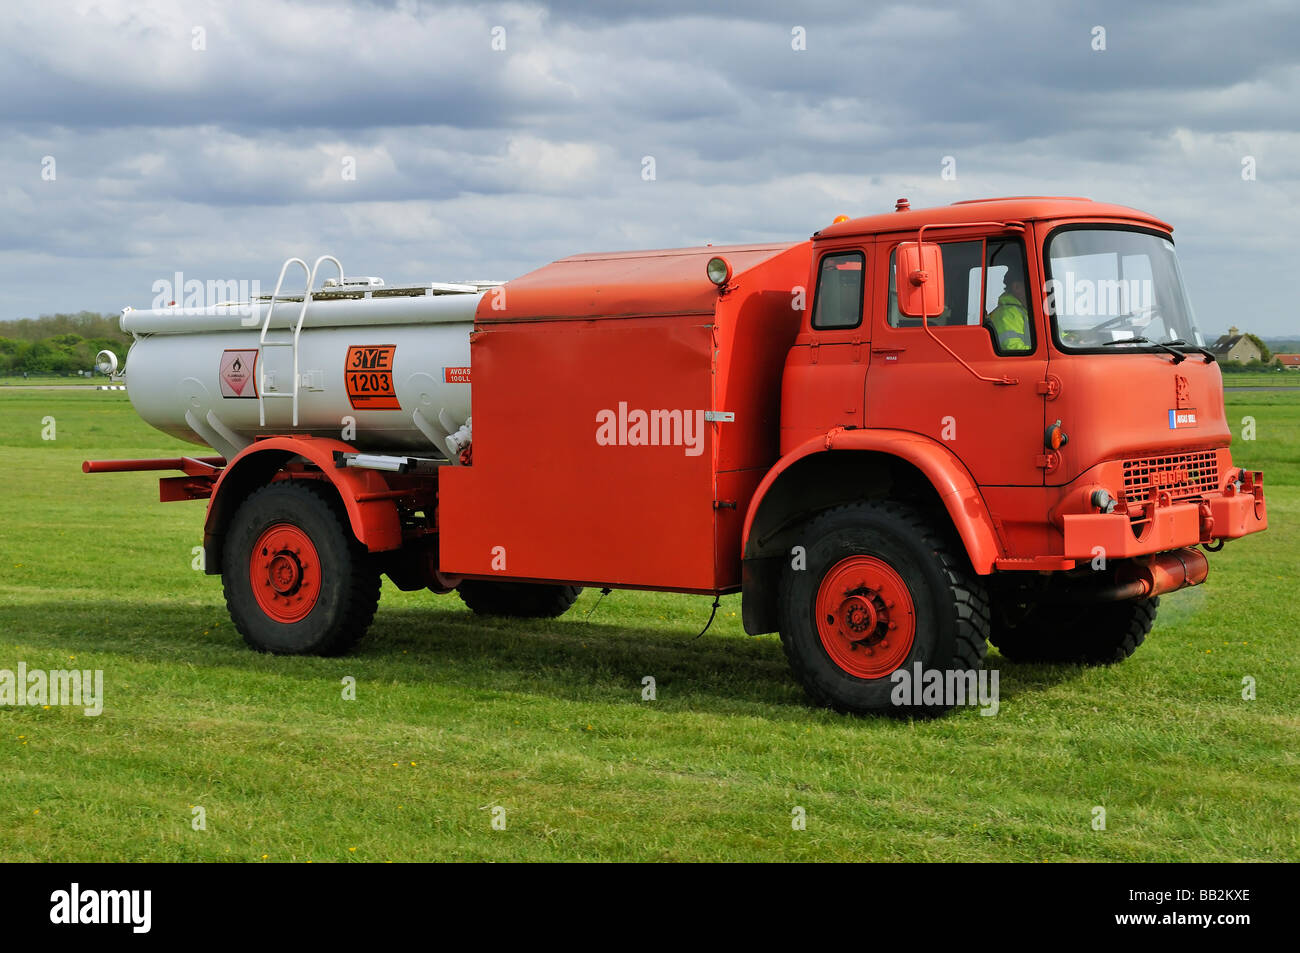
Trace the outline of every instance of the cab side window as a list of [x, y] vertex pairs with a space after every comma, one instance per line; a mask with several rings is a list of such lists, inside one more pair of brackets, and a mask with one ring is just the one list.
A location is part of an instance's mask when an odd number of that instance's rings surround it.
[[815, 296], [812, 325], [816, 329], [847, 329], [859, 326], [862, 321], [865, 267], [864, 255], [860, 252], [853, 251], [828, 254], [821, 259]]
[[986, 266], [984, 276], [985, 297], [983, 323], [990, 333], [995, 350], [999, 355], [1012, 356], [1032, 353], [1035, 349], [1034, 331], [1027, 290], [1027, 273], [1024, 249], [1020, 240], [988, 240], [987, 245]]
[[[932, 327], [973, 324], [979, 324], [979, 277], [982, 272], [984, 243], [980, 241], [942, 243], [945, 296], [945, 307], [939, 315], [927, 315], [927, 323]], [[890, 253], [889, 324], [894, 327], [921, 327], [921, 318], [902, 315], [897, 306], [896, 272], [896, 250]], [[972, 297], [970, 276], [973, 271], [975, 277], [974, 295]]]
[[[1027, 294], [1026, 262], [1023, 244], [1017, 238], [942, 243], [945, 296], [945, 306], [941, 314], [926, 316], [930, 327], [983, 325], [987, 329], [997, 354], [1006, 356], [1027, 355], [1035, 350], [1033, 322]], [[921, 327], [921, 318], [902, 315], [897, 306], [896, 273], [896, 253], [891, 251], [889, 273], [888, 324], [897, 328]]]

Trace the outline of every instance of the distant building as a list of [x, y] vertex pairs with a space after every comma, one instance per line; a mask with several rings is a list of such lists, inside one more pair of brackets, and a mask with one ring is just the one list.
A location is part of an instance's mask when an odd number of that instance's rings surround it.
[[1243, 364], [1262, 359], [1262, 354], [1258, 346], [1245, 334], [1240, 332], [1236, 326], [1230, 328], [1228, 333], [1217, 340], [1210, 348], [1219, 360], [1225, 362], [1239, 362]]
[[1296, 371], [1300, 371], [1300, 354], [1278, 354], [1274, 357], [1279, 364], [1287, 370]]

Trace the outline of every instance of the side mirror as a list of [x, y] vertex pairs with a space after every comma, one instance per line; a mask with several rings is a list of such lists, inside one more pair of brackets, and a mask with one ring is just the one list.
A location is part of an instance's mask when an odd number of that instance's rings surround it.
[[923, 313], [928, 317], [935, 317], [943, 312], [945, 305], [944, 278], [941, 248], [937, 243], [904, 242], [897, 247], [896, 258], [896, 284], [899, 312], [910, 317], [920, 317]]

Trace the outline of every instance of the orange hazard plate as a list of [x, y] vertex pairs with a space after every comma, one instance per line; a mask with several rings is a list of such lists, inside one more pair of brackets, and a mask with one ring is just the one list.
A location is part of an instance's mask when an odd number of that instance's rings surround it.
[[364, 345], [348, 347], [345, 365], [345, 384], [348, 397], [352, 407], [359, 410], [401, 410], [395, 390], [393, 379], [393, 365], [396, 345]]

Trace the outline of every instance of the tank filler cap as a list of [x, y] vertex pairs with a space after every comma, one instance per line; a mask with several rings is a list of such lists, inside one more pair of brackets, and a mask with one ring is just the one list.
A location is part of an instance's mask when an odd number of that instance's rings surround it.
[[899, 212], [910, 211], [910, 201], [905, 197], [896, 200], [895, 211]]

